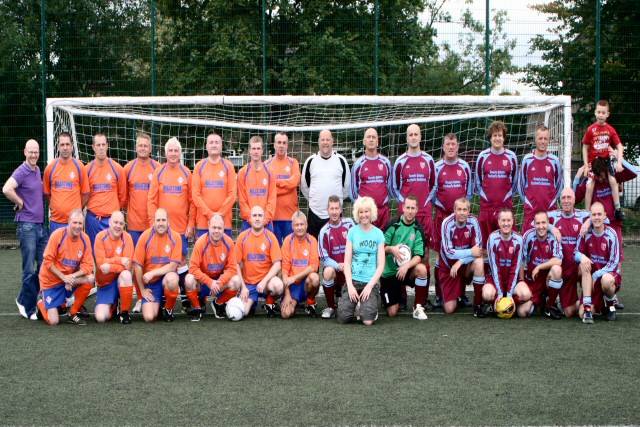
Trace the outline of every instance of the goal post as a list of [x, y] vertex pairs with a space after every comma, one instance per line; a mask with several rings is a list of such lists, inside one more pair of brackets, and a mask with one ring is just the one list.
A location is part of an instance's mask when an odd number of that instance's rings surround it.
[[177, 137], [183, 145], [183, 161], [190, 169], [205, 153], [206, 134], [213, 129], [222, 136], [225, 154], [239, 167], [248, 160], [248, 139], [254, 135], [261, 135], [265, 141], [265, 156], [272, 151], [272, 137], [277, 132], [288, 132], [290, 140], [289, 153], [302, 163], [311, 153], [317, 152], [317, 139], [319, 130], [330, 129], [334, 135], [335, 147], [351, 163], [363, 153], [362, 137], [366, 128], [372, 127], [378, 129], [381, 152], [393, 161], [406, 150], [406, 127], [413, 123], [420, 125], [422, 132], [422, 149], [438, 160], [441, 156], [442, 138], [449, 132], [457, 133], [460, 144], [460, 156], [473, 166], [478, 153], [489, 146], [486, 130], [492, 120], [503, 120], [508, 128], [507, 147], [516, 153], [519, 159], [532, 150], [536, 126], [545, 125], [551, 130], [549, 150], [560, 157], [563, 166], [565, 186], [570, 184], [571, 171], [572, 121], [570, 96], [540, 96], [199, 96], [55, 98], [47, 99], [47, 163], [56, 156], [55, 143], [56, 135], [65, 130], [72, 135], [76, 156], [86, 162], [92, 159], [91, 138], [97, 132], [105, 133], [109, 139], [111, 157], [123, 164], [135, 157], [135, 137], [137, 132], [144, 131], [152, 136], [154, 157], [162, 161], [163, 152], [161, 148], [170, 137]]

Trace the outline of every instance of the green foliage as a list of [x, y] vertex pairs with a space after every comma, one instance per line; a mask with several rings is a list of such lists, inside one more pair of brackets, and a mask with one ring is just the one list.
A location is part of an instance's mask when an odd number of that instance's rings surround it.
[[[549, 15], [549, 20], [557, 25], [549, 35], [538, 35], [532, 39], [531, 51], [541, 51], [546, 65], [530, 65], [523, 69], [526, 73], [524, 81], [540, 88], [543, 93], [570, 94], [578, 107], [575, 129], [584, 129], [593, 119], [595, 88], [595, 34], [596, 0], [556, 0], [533, 8]], [[601, 18], [601, 97], [609, 100], [612, 105], [611, 123], [616, 127], [625, 145], [637, 154], [640, 141], [640, 125], [637, 120], [639, 109], [636, 95], [640, 90], [640, 13], [637, 0], [602, 1]]]

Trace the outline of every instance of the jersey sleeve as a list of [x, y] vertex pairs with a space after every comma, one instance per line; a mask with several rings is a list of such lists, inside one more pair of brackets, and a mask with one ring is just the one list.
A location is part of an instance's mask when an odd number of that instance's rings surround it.
[[359, 174], [364, 157], [359, 157], [356, 161], [352, 167], [351, 172], [351, 198], [354, 202], [356, 200], [359, 194], [360, 183]]
[[276, 176], [267, 171], [269, 178], [269, 186], [267, 198], [267, 202], [265, 212], [265, 225], [272, 221], [275, 215], [276, 205], [277, 201], [277, 197]]
[[221, 207], [222, 213], [231, 212], [233, 206], [236, 202], [237, 198], [237, 175], [233, 166], [227, 159], [223, 159], [223, 161], [227, 162], [227, 181], [228, 185], [227, 192], [225, 199]]
[[182, 260], [182, 239], [179, 233], [172, 230], [167, 232], [170, 232], [174, 241], [174, 244], [172, 249], [170, 258], [170, 262], [174, 262], [179, 265]]
[[195, 228], [196, 212], [196, 207], [193, 201], [192, 194], [192, 185], [193, 187], [192, 176], [193, 176], [190, 170], [185, 167], [186, 172], [187, 176], [187, 186], [188, 184], [187, 196], [189, 209], [188, 210], [188, 218], [187, 227], [193, 229]]
[[[237, 274], [237, 266], [235, 246], [233, 241], [230, 238], [226, 241], [229, 245], [229, 249], [225, 267], [222, 273], [219, 278], [219, 282], [223, 287], [227, 285], [233, 276]], [[225, 238], [223, 235], [223, 239]]]
[[208, 235], [205, 235], [197, 240], [195, 245], [194, 245], [189, 263], [189, 273], [193, 275], [198, 282], [207, 286], [210, 286], [213, 280], [205, 273], [201, 270], [202, 257], [204, 256], [203, 250], [205, 245], [206, 239], [208, 239]]
[[313, 272], [317, 272], [319, 268], [319, 262], [318, 245], [317, 241], [314, 236], [309, 235], [311, 242], [310, 246], [309, 261], [309, 265], [311, 268]]
[[594, 272], [592, 275], [594, 281], [602, 277], [606, 273], [613, 273], [617, 271], [619, 264], [620, 260], [619, 243], [617, 235], [612, 228], [607, 227], [605, 233], [606, 238], [609, 244], [609, 258], [606, 265], [600, 269]]
[[94, 271], [94, 262], [92, 249], [90, 241], [88, 236], [83, 232], [80, 237], [85, 243], [85, 249], [81, 260], [79, 269], [86, 275], [92, 274]]
[[311, 177], [310, 170], [310, 166], [314, 155], [309, 156], [303, 164], [303, 167], [301, 176], [300, 189], [301, 193], [303, 194], [305, 198], [309, 199], [309, 190]]
[[201, 189], [201, 175], [200, 171], [204, 166], [204, 162], [208, 161], [204, 159], [199, 161], [196, 165], [192, 174], [191, 189], [191, 195], [193, 203], [198, 211], [208, 219], [210, 218], [213, 212], [209, 208], [204, 200], [202, 196]]
[[395, 197], [398, 202], [402, 203], [404, 202], [404, 198], [401, 193], [402, 181], [402, 169], [403, 163], [400, 157], [395, 163], [393, 167], [392, 176], [392, 181], [393, 193]]
[[155, 170], [153, 174], [148, 193], [147, 202], [147, 212], [149, 220], [149, 226], [152, 226], [155, 217], [155, 213], [158, 208], [159, 201], [159, 174], [163, 168], [161, 167]]
[[240, 214], [241, 219], [249, 221], [250, 217], [250, 210], [246, 185], [246, 176], [248, 171], [246, 166], [239, 171], [237, 178], [237, 183], [238, 199]]
[[277, 261], [281, 261], [282, 260], [282, 256], [281, 249], [278, 243], [277, 239], [274, 234], [267, 230], [266, 230], [269, 236], [270, 241], [271, 239], [270, 255], [272, 263]]
[[51, 192], [51, 185], [50, 178], [52, 167], [53, 169], [54, 162], [48, 164], [45, 168], [43, 176], [43, 192], [45, 196], [50, 196]]
[[328, 226], [326, 226], [321, 229], [318, 239], [318, 251], [320, 259], [323, 265], [327, 267], [338, 268], [338, 263], [330, 257], [329, 249], [330, 235]]
[[80, 184], [81, 194], [86, 195], [90, 194], [90, 188], [88, 174], [88, 170], [87, 166], [79, 162], [79, 168], [81, 172], [80, 180]]
[[120, 209], [126, 209], [127, 205], [127, 183], [125, 171], [121, 165], [115, 161], [113, 161], [116, 170], [118, 175], [117, 178], [117, 188], [118, 198]]
[[291, 254], [290, 252], [292, 235], [288, 235], [284, 240], [281, 250], [282, 264], [281, 269], [283, 274], [290, 275], [291, 267]]

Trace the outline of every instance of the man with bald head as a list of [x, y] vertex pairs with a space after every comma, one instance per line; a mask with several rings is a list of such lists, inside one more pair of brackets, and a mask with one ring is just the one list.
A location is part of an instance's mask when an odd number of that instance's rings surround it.
[[392, 175], [392, 166], [388, 158], [378, 152], [379, 148], [379, 140], [377, 131], [373, 128], [369, 128], [365, 131], [363, 140], [364, 150], [364, 154], [354, 164], [352, 168], [351, 185], [351, 199], [355, 201], [358, 197], [365, 196], [369, 196], [375, 201], [378, 211], [378, 216], [373, 225], [384, 230], [391, 219], [390, 214], [389, 203], [393, 194]]
[[145, 231], [141, 236], [136, 246], [133, 259], [135, 277], [142, 294], [142, 314], [145, 322], [152, 322], [158, 317], [163, 296], [165, 297], [165, 303], [162, 314], [165, 321], [170, 322], [175, 320], [173, 311], [179, 292], [179, 278], [176, 272], [182, 256], [182, 240], [180, 234], [170, 228], [167, 212], [164, 208], [158, 208], [155, 212], [153, 226]]
[[17, 236], [20, 244], [22, 259], [22, 286], [16, 301], [20, 315], [25, 318], [36, 320], [36, 304], [39, 285], [37, 276], [42, 260], [44, 248], [47, 242], [47, 233], [44, 228], [43, 187], [40, 170], [37, 164], [39, 157], [39, 145], [37, 141], [31, 139], [26, 142], [24, 150], [25, 160], [12, 174], [3, 185], [3, 193], [14, 205]]
[[120, 309], [118, 317], [122, 325], [131, 323], [129, 312], [131, 306], [133, 294], [133, 282], [131, 270], [131, 262], [134, 251], [133, 239], [129, 233], [125, 231], [125, 222], [124, 215], [119, 211], [113, 211], [110, 216], [108, 229], [100, 231], [97, 235], [94, 244], [94, 252], [96, 267], [96, 280], [97, 290], [95, 312], [95, 318], [98, 323], [103, 323], [111, 319], [117, 307], [118, 300], [120, 300]]
[[191, 303], [191, 319], [196, 322], [201, 319], [205, 309], [206, 298], [211, 296], [214, 316], [219, 319], [226, 317], [225, 308], [226, 302], [237, 295], [241, 288], [241, 280], [237, 273], [237, 265], [235, 255], [235, 245], [232, 238], [225, 234], [225, 219], [219, 214], [213, 214], [208, 222], [208, 232], [197, 239], [194, 246], [189, 265], [189, 273], [186, 277], [185, 282], [186, 293]]
[[320, 132], [318, 141], [319, 149], [318, 153], [312, 155], [305, 161], [302, 172], [302, 178], [300, 186], [302, 193], [308, 201], [309, 206], [308, 217], [308, 233], [317, 238], [321, 228], [329, 221], [329, 215], [327, 209], [329, 196], [337, 195], [341, 202], [350, 196], [351, 179], [349, 166], [345, 158], [333, 149], [334, 139], [330, 130], [326, 129]]

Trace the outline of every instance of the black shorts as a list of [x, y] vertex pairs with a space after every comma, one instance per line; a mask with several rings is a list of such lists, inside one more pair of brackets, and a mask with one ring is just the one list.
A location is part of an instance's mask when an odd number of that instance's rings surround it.
[[381, 277], [380, 282], [381, 287], [380, 292], [382, 304], [385, 308], [396, 304], [400, 304], [401, 300], [401, 289], [405, 286], [415, 286], [414, 281], [408, 278], [409, 274], [408, 272], [404, 280], [400, 281], [394, 276], [386, 278]]
[[313, 236], [317, 239], [320, 231], [325, 224], [329, 221], [328, 217], [325, 219], [319, 218], [310, 208], [308, 211], [308, 226], [307, 230], [309, 234]]

